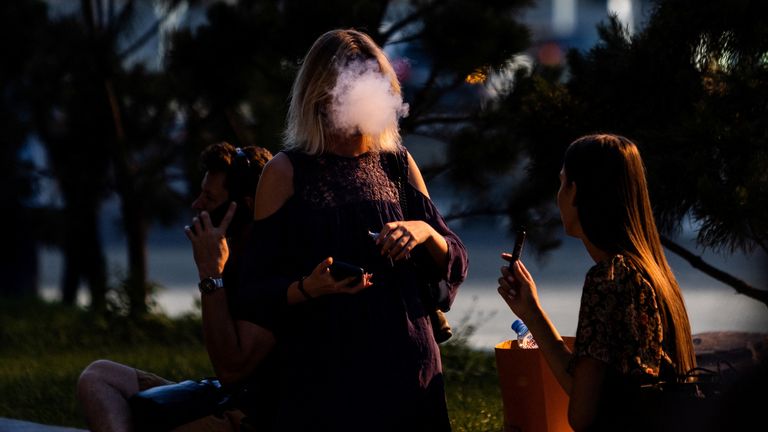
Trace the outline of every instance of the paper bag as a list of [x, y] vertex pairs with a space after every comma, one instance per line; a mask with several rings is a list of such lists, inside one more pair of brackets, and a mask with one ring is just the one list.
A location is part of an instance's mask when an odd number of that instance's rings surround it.
[[[502, 398], [504, 417], [504, 432], [557, 432], [572, 431], [567, 421], [568, 397], [550, 370], [543, 356], [538, 349], [521, 349], [515, 339], [499, 343], [495, 348], [496, 360]], [[569, 347], [573, 347], [573, 337], [563, 337]]]

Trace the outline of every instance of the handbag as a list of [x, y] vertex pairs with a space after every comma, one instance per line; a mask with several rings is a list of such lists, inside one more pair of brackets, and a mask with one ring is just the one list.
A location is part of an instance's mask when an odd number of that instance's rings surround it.
[[639, 406], [654, 430], [665, 431], [692, 430], [702, 431], [710, 429], [720, 411], [723, 388], [721, 372], [699, 367], [696, 367], [672, 380], [664, 380], [641, 386], [639, 394]]
[[232, 394], [223, 389], [219, 381], [211, 377], [198, 380], [188, 380], [177, 383], [150, 388], [139, 392], [131, 396], [128, 400], [131, 410], [133, 423], [136, 430], [153, 432], [168, 431], [187, 423], [211, 415], [221, 415], [227, 410], [232, 408], [233, 400]]

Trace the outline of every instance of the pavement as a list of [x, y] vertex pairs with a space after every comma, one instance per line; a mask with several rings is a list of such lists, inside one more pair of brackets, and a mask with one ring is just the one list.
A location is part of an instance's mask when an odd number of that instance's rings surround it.
[[721, 369], [730, 368], [736, 371], [744, 371], [759, 365], [768, 365], [768, 333], [757, 333], [726, 331], [700, 333], [692, 335], [696, 354], [698, 366], [717, 370]]
[[0, 418], [0, 432], [87, 432], [86, 430], [82, 429], [48, 425], [26, 421], [3, 418]]

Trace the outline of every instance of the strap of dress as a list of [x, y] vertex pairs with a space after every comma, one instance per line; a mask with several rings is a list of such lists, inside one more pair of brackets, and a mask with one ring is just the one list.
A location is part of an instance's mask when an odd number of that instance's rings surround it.
[[406, 187], [408, 180], [408, 160], [406, 151], [404, 147], [400, 147], [394, 152], [386, 152], [385, 155], [388, 167], [387, 174], [392, 182], [397, 186], [399, 201], [404, 219], [409, 219], [409, 212], [407, 200]]
[[306, 154], [302, 152], [294, 150], [284, 150], [280, 152], [283, 153], [289, 158], [293, 168], [293, 185], [294, 193], [300, 190], [302, 190], [305, 182], [305, 177], [307, 166], [308, 158]]

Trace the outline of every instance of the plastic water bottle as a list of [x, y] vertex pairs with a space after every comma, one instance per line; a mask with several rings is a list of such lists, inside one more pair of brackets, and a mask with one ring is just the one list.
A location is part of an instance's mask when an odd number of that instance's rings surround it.
[[529, 330], [522, 320], [518, 319], [512, 323], [511, 327], [517, 334], [517, 339], [519, 347], [525, 349], [534, 349], [539, 348], [537, 344]]

